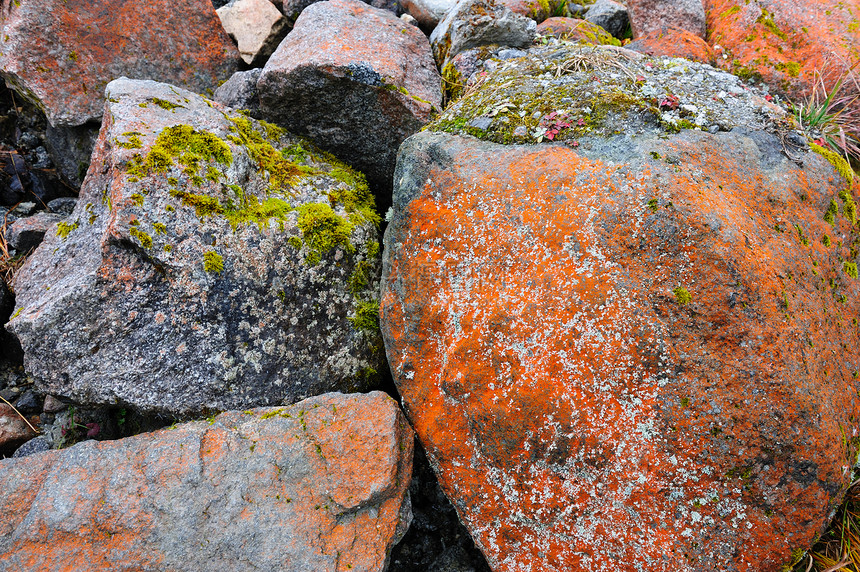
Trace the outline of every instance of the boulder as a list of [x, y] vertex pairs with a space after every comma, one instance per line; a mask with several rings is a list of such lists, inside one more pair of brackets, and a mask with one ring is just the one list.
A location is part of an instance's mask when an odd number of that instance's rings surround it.
[[618, 40], [601, 27], [585, 20], [565, 17], [551, 17], [537, 25], [537, 33], [543, 36], [548, 36], [566, 40], [596, 45], [621, 45]]
[[418, 29], [402, 21], [390, 12], [374, 8], [357, 0], [333, 0], [312, 5], [303, 12], [292, 31], [281, 44], [263, 69], [258, 85], [262, 117], [305, 136], [364, 173], [376, 193], [378, 206], [383, 212], [390, 204], [391, 179], [399, 144], [429, 121], [433, 112], [441, 107], [441, 86], [427, 39]]
[[652, 56], [661, 56], [676, 57], [704, 63], [713, 63], [715, 59], [714, 51], [702, 38], [686, 30], [675, 28], [664, 28], [659, 31], [652, 31], [641, 35], [624, 47], [628, 49]]
[[7, 244], [18, 252], [23, 253], [34, 249], [40, 244], [48, 230], [53, 226], [64, 219], [64, 215], [42, 211], [25, 218], [18, 219], [9, 226], [5, 233], [5, 240]]
[[516, 13], [499, 0], [460, 0], [443, 18], [430, 36], [433, 54], [440, 69], [444, 69], [451, 58], [468, 49], [493, 44], [518, 48], [530, 46], [536, 34], [536, 21]]
[[567, 16], [567, 4], [566, 0], [501, 0], [511, 11], [535, 20], [538, 24], [553, 16]]
[[591, 6], [585, 14], [584, 19], [603, 28], [615, 37], [620, 39], [629, 25], [629, 16], [626, 6], [612, 0], [596, 0]]
[[661, 31], [666, 27], [671, 27], [686, 31], [693, 35], [703, 39], [706, 33], [705, 9], [703, 0], [628, 0], [626, 4], [634, 38]]
[[22, 418], [14, 408], [6, 403], [0, 402], [0, 456], [7, 454], [11, 455], [17, 448], [25, 442], [33, 438], [37, 435], [33, 429], [26, 420]]
[[379, 392], [364, 395], [325, 394], [283, 409], [260, 409], [230, 412], [201, 421], [115, 441], [88, 441], [63, 450], [40, 453], [0, 462], [2, 520], [0, 524], [0, 568], [31, 572], [46, 570], [83, 571], [93, 570], [198, 571], [281, 570], [287, 572], [358, 570], [383, 571], [390, 549], [409, 525], [408, 487], [411, 473], [412, 435], [395, 401]]
[[0, 9], [0, 72], [8, 85], [39, 107], [46, 115], [50, 124], [73, 126], [100, 119], [103, 111], [103, 93], [108, 82], [120, 76], [166, 81], [197, 92], [213, 89], [237, 69], [239, 54], [222, 27], [209, 0], [84, 0], [72, 2], [57, 0], [4, 0]]
[[106, 115], [87, 178], [72, 216], [55, 227], [15, 276], [16, 310], [8, 326], [24, 347], [24, 364], [39, 390], [89, 405], [125, 405], [141, 411], [182, 416], [208, 411], [293, 402], [325, 391], [366, 389], [376, 383], [381, 357], [376, 295], [379, 268], [378, 217], [362, 175], [275, 126], [257, 122], [192, 93], [158, 82], [121, 78], [107, 86]]
[[263, 64], [268, 57], [272, 54], [289, 30], [289, 22], [269, 0], [233, 0], [216, 11], [226, 32], [236, 40], [241, 57], [246, 64]]
[[257, 85], [262, 69], [256, 68], [250, 70], [237, 72], [228, 80], [216, 89], [213, 95], [213, 100], [232, 108], [246, 112], [252, 117], [260, 119], [259, 102], [259, 95], [257, 89]]
[[429, 33], [437, 26], [439, 22], [450, 9], [456, 4], [456, 0], [400, 0], [404, 10], [413, 17], [421, 28]]
[[762, 80], [772, 88], [795, 99], [801, 99], [810, 95], [817, 73], [823, 73], [828, 93], [840, 75], [856, 61], [856, 46], [860, 44], [860, 30], [855, 17], [860, 7], [857, 2], [839, 2], [831, 0], [797, 0], [790, 2], [769, 0], [747, 4], [744, 0], [707, 0], [707, 25], [710, 43], [720, 45], [724, 58], [717, 59], [719, 65], [748, 80]]
[[[730, 98], [738, 80], [699, 63], [663, 67], [659, 59], [627, 59], [623, 52], [572, 47], [540, 48], [489, 75], [480, 88], [454, 102], [429, 128], [403, 142], [395, 178], [394, 213], [385, 235], [381, 322], [391, 369], [405, 409], [445, 491], [494, 570], [646, 570], [656, 572], [779, 571], [816, 539], [849, 484], [858, 449], [860, 342], [853, 318], [860, 310], [857, 263], [856, 184], [839, 157], [785, 130], [779, 111], [748, 90]], [[689, 114], [676, 125], [664, 122], [672, 107]], [[692, 129], [697, 117], [731, 131]], [[485, 130], [469, 126], [489, 108]], [[655, 88], [664, 92], [652, 108], [648, 102]]]

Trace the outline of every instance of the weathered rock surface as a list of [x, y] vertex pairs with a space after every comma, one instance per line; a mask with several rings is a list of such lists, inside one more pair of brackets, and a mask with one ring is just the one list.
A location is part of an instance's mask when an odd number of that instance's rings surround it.
[[405, 11], [412, 16], [423, 30], [430, 32], [436, 27], [447, 11], [451, 9], [456, 3], [456, 0], [402, 0], [401, 3]]
[[471, 48], [493, 44], [518, 48], [529, 46], [536, 35], [536, 22], [532, 19], [514, 12], [503, 3], [496, 0], [460, 0], [445, 16], [434, 30], [430, 37], [434, 57], [442, 70], [449, 60], [458, 54]]
[[[857, 263], [856, 192], [829, 162], [782, 131], [773, 110], [751, 98], [724, 108], [700, 106], [699, 112], [729, 124], [745, 116], [729, 133], [683, 129], [676, 134], [629, 99], [602, 113], [593, 103], [608, 83], [632, 97], [639, 82], [681, 92], [684, 79], [655, 61], [596, 60], [587, 49], [542, 50], [489, 76], [483, 88], [456, 101], [430, 129], [408, 139], [401, 149], [396, 177], [394, 217], [386, 232], [381, 323], [392, 370], [407, 413], [447, 494], [495, 571], [779, 571], [796, 550], [809, 547], [850, 481], [856, 454], [860, 354], [855, 317], [860, 309]], [[514, 128], [519, 115], [548, 114], [565, 145], [502, 145], [434, 130], [461, 131], [479, 101], [482, 109], [498, 109], [513, 103], [490, 119]], [[717, 76], [711, 89], [728, 91], [734, 84]], [[707, 69], [690, 63], [689, 77]], [[492, 126], [482, 137], [503, 136]]]
[[289, 22], [269, 0], [233, 0], [216, 11], [227, 33], [236, 40], [238, 49], [243, 60], [246, 64], [261, 63], [272, 54], [289, 29]]
[[790, 2], [771, 0], [749, 3], [742, 0], [706, 0], [709, 41], [722, 47], [726, 57], [717, 59], [718, 64], [743, 77], [750, 79], [761, 79], [773, 88], [796, 98], [808, 96], [814, 82], [816, 70], [823, 73], [829, 89], [840, 74], [857, 59], [856, 46], [860, 45], [860, 27], [857, 20], [860, 4], [856, 1], [842, 2], [810, 0], [798, 0]]
[[280, 570], [291, 572], [356, 570], [383, 571], [389, 550], [408, 527], [412, 442], [411, 431], [395, 402], [380, 392], [363, 395], [325, 394], [287, 408], [225, 413], [211, 419], [115, 441], [81, 443], [71, 448], [0, 462], [2, 518], [0, 522], [0, 568], [24, 571], [79, 570], [201, 571]]
[[17, 220], [8, 226], [5, 236], [6, 243], [15, 250], [22, 253], [35, 249], [40, 244], [49, 228], [66, 218], [62, 215], [43, 211], [35, 214], [35, 215]]
[[705, 38], [706, 28], [705, 10], [703, 0], [628, 0], [626, 4], [634, 38], [661, 31], [666, 27], [671, 27], [686, 31], [701, 38]]
[[262, 117], [309, 138], [365, 174], [377, 195], [377, 204], [383, 212], [390, 204], [390, 187], [399, 144], [429, 121], [433, 110], [441, 108], [441, 86], [427, 39], [418, 29], [402, 21], [389, 12], [371, 7], [357, 0], [333, 0], [312, 5], [303, 12], [291, 32], [266, 64], [258, 83]]
[[629, 15], [626, 6], [612, 0], [597, 0], [588, 10], [585, 14], [584, 19], [603, 28], [616, 37], [621, 37], [625, 30], [629, 24]]
[[551, 17], [537, 25], [537, 33], [544, 36], [549, 36], [567, 40], [597, 45], [617, 45], [621, 43], [600, 26], [584, 20], [564, 17]]
[[700, 37], [685, 30], [674, 28], [663, 28], [662, 30], [650, 32], [642, 35], [625, 46], [628, 49], [652, 56], [666, 56], [683, 58], [704, 63], [713, 63], [715, 59], [713, 49]]
[[21, 418], [10, 405], [0, 402], [0, 455], [5, 454], [12, 454], [20, 445], [36, 436], [36, 434], [23, 418]]
[[261, 119], [259, 108], [259, 95], [257, 89], [257, 82], [262, 72], [261, 67], [249, 70], [237, 72], [227, 81], [216, 89], [213, 95], [213, 100], [235, 109], [245, 111], [252, 117]]
[[17, 309], [8, 327], [22, 342], [25, 365], [40, 390], [91, 405], [130, 405], [140, 410], [176, 415], [289, 402], [326, 391], [366, 388], [374, 384], [381, 357], [375, 296], [379, 250], [372, 196], [358, 174], [274, 126], [260, 124], [194, 94], [161, 83], [122, 79], [108, 84], [106, 116], [89, 174], [72, 217], [49, 234], [15, 277]]
[[566, 15], [566, 1], [556, 0], [499, 0], [515, 13], [522, 15], [535, 20], [538, 24], [554, 15], [558, 16], [562, 16]]
[[79, 125], [102, 118], [104, 89], [108, 82], [121, 76], [164, 81], [198, 92], [213, 88], [236, 70], [240, 56], [222, 27], [209, 0], [117, 0], [113, 1], [87, 0], [68, 2], [57, 0], [3, 0], [0, 30], [0, 70], [7, 83], [38, 106], [53, 125]]

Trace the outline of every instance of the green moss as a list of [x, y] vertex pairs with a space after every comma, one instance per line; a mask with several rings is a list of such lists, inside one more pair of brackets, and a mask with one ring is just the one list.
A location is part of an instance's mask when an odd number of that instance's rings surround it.
[[133, 226], [129, 230], [129, 234], [133, 237], [137, 239], [140, 244], [143, 248], [148, 249], [152, 248], [153, 242], [151, 236], [145, 232], [141, 231], [137, 228]]
[[78, 55], [75, 51], [71, 51], [68, 55], [68, 59], [73, 62], [77, 62], [78, 60]]
[[443, 106], [460, 97], [465, 92], [465, 80], [453, 64], [449, 62], [442, 69], [441, 75], [443, 83]]
[[733, 6], [721, 13], [719, 16], [722, 19], [735, 14], [741, 11], [741, 8], [738, 6]]
[[672, 291], [675, 296], [676, 300], [679, 305], [686, 305], [692, 301], [692, 297], [688, 290], [684, 287], [680, 286], [672, 290]]
[[764, 10], [762, 10], [762, 14], [755, 22], [761, 24], [764, 26], [778, 37], [783, 40], [787, 40], [787, 34], [778, 27], [770, 15]]
[[140, 207], [142, 207], [144, 203], [144, 198], [142, 194], [138, 193], [135, 193], [129, 196], [130, 200], [136, 205]]
[[854, 172], [848, 163], [841, 155], [830, 149], [825, 148], [814, 143], [809, 143], [810, 149], [825, 158], [849, 184], [853, 182], [854, 176]]
[[318, 203], [302, 204], [298, 209], [299, 214], [298, 226], [302, 233], [304, 243], [310, 250], [306, 260], [310, 264], [317, 264], [321, 260], [321, 256], [339, 245], [349, 252], [354, 250], [349, 240], [353, 225], [349, 222], [336, 214], [329, 205]]
[[838, 203], [832, 198], [823, 217], [825, 221], [832, 225], [836, 225], [836, 217], [838, 214]]
[[843, 210], [845, 216], [853, 226], [856, 222], [857, 218], [857, 207], [849, 191], [845, 190], [839, 191], [839, 196], [843, 203]]
[[370, 302], [361, 302], [357, 304], [355, 315], [349, 318], [355, 329], [367, 331], [375, 333], [379, 331], [379, 301], [372, 301]]
[[848, 262], [847, 261], [843, 263], [843, 270], [852, 278], [858, 278], [858, 271], [856, 263]]
[[170, 195], [180, 200], [183, 205], [194, 208], [198, 217], [203, 218], [223, 214], [224, 209], [216, 198], [210, 196], [191, 193], [175, 189], [170, 189]]
[[166, 226], [162, 223], [157, 222], [153, 224], [153, 227], [157, 234], [165, 234], [166, 230]]
[[233, 124], [231, 131], [236, 134], [233, 138], [234, 143], [244, 146], [252, 160], [256, 163], [260, 170], [267, 175], [271, 193], [282, 193], [297, 183], [301, 177], [311, 174], [313, 170], [289, 160], [283, 154], [276, 150], [272, 144], [267, 138], [270, 133], [284, 133], [276, 126], [261, 122], [264, 133], [260, 132], [249, 119], [242, 117], [231, 117], [230, 120]]
[[164, 251], [169, 253], [170, 252], [172, 251], [172, 245], [168, 244], [165, 244], [163, 248]]
[[647, 205], [648, 207], [651, 211], [656, 213], [658, 209], [658, 201], [656, 198], [652, 198], [648, 201]]
[[221, 255], [214, 251], [208, 251], [204, 253], [204, 270], [208, 273], [219, 273], [223, 271], [224, 267], [224, 261]]
[[822, 243], [823, 243], [825, 247], [829, 247], [831, 244], [831, 238], [826, 234], [822, 236]]
[[57, 236], [65, 240], [70, 233], [75, 230], [80, 226], [77, 220], [73, 223], [59, 222], [57, 226]]
[[131, 149], [137, 149], [142, 148], [143, 144], [140, 138], [141, 133], [137, 132], [126, 132], [121, 135], [129, 139], [125, 142], [121, 142], [117, 140], [117, 145], [122, 148]]
[[195, 174], [201, 162], [213, 161], [218, 164], [227, 165], [231, 164], [233, 159], [229, 146], [214, 134], [206, 131], [199, 131], [188, 125], [176, 125], [164, 129], [159, 135], [146, 157], [135, 156], [129, 163], [128, 174], [140, 178], [153, 174], [164, 174], [174, 165], [174, 161], [184, 167], [183, 172], [190, 177]]
[[356, 266], [353, 272], [348, 279], [348, 284], [350, 292], [356, 297], [368, 287], [370, 280], [370, 265], [365, 261], [360, 261]]
[[179, 104], [175, 104], [169, 101], [157, 97], [150, 100], [159, 107], [163, 109], [168, 110], [172, 112], [177, 108], [184, 108], [184, 106]]
[[688, 407], [690, 403], [690, 399], [687, 397], [682, 397], [681, 400], [681, 404], [684, 408]]

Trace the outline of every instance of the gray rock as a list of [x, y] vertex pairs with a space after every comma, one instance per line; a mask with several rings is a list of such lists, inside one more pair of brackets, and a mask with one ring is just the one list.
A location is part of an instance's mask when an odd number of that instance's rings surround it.
[[257, 89], [257, 85], [262, 69], [257, 68], [250, 70], [237, 72], [227, 81], [216, 89], [213, 95], [213, 100], [235, 109], [245, 111], [252, 117], [259, 119], [259, 97]]
[[496, 44], [502, 46], [521, 48], [529, 46], [536, 35], [536, 21], [513, 12], [503, 4], [494, 0], [459, 0], [453, 8], [449, 10], [430, 36], [433, 53], [441, 70], [449, 60], [461, 52], [479, 46]]
[[269, 0], [231, 0], [228, 4], [217, 9], [217, 13], [225, 30], [237, 42], [237, 46], [244, 62], [249, 65], [253, 64], [262, 65], [277, 47], [289, 30], [289, 22]]
[[61, 214], [65, 216], [71, 215], [77, 203], [77, 198], [71, 197], [60, 197], [47, 203], [48, 210], [53, 213]]
[[17, 311], [8, 326], [25, 348], [24, 364], [39, 390], [89, 405], [129, 404], [140, 411], [178, 415], [287, 402], [334, 389], [366, 389], [375, 383], [381, 358], [375, 294], [378, 282], [379, 249], [373, 200], [360, 175], [272, 125], [259, 124], [199, 96], [163, 83], [122, 79], [110, 83], [106, 92], [111, 120], [104, 123], [94, 155], [94, 164], [72, 217], [52, 232], [16, 275]]
[[627, 8], [624, 5], [612, 0], [597, 0], [589, 9], [585, 14], [584, 19], [603, 28], [612, 35], [619, 38], [623, 35], [629, 24], [629, 20]]
[[90, 124], [74, 127], [54, 126], [48, 124], [45, 141], [53, 161], [64, 180], [76, 189], [80, 188], [87, 171], [98, 134], [99, 126]]
[[27, 252], [36, 248], [42, 241], [47, 231], [56, 224], [64, 219], [64, 215], [41, 211], [33, 215], [25, 218], [18, 219], [8, 227], [5, 236], [6, 243], [20, 253]]
[[399, 144], [429, 121], [434, 109], [441, 108], [441, 86], [427, 39], [418, 29], [402, 21], [389, 12], [373, 8], [356, 0], [333, 0], [314, 4], [302, 13], [294, 28], [267, 63], [258, 82], [262, 117], [306, 137], [366, 174], [376, 195], [378, 206], [383, 213], [390, 203], [391, 180]]
[[406, 11], [417, 20], [419, 26], [426, 31], [432, 31], [448, 11], [455, 6], [457, 0], [401, 0], [401, 4]]
[[110, 570], [171, 571], [182, 572], [272, 570], [288, 572], [384, 571], [389, 552], [408, 526], [411, 513], [408, 494], [413, 448], [411, 429], [394, 401], [380, 392], [356, 395], [326, 394], [287, 408], [228, 412], [206, 420], [114, 441], [89, 441], [61, 450], [0, 462], [0, 512], [0, 569], [25, 572]]
[[15, 450], [15, 451], [12, 455], [13, 458], [17, 458], [24, 457], [47, 451], [51, 449], [51, 445], [47, 438], [43, 436], [38, 436], [27, 441]]

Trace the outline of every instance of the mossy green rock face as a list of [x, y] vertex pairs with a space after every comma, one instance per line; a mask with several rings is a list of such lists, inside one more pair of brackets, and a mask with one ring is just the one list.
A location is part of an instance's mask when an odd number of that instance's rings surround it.
[[41, 390], [89, 404], [125, 404], [147, 411], [177, 415], [291, 402], [321, 392], [363, 390], [375, 384], [382, 346], [375, 322], [366, 320], [367, 306], [375, 306], [379, 269], [378, 220], [370, 193], [361, 174], [276, 127], [254, 121], [194, 94], [162, 83], [121, 79], [108, 84], [105, 119], [78, 206], [69, 220], [52, 231], [16, 277], [17, 310], [9, 328], [19, 339], [25, 352], [25, 365]]

